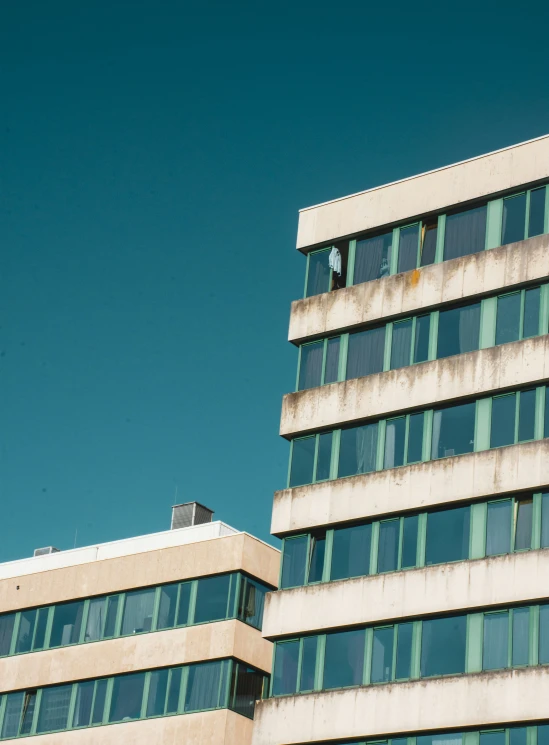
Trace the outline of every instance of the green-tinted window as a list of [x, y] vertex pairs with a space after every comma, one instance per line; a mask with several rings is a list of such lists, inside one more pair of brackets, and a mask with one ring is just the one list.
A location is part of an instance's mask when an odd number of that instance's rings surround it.
[[475, 403], [468, 403], [434, 411], [432, 435], [432, 459], [473, 452], [474, 444], [475, 411], [476, 407]]
[[150, 675], [148, 695], [146, 707], [146, 716], [149, 717], [163, 715], [165, 710], [165, 703], [168, 684], [169, 673], [169, 669], [153, 670]]
[[105, 717], [106, 692], [107, 690], [107, 679], [96, 680], [95, 689], [95, 695], [92, 713], [92, 724], [98, 724], [103, 722]]
[[394, 626], [374, 629], [373, 634], [372, 660], [371, 671], [371, 683], [380, 683], [388, 681], [392, 679], [392, 668], [394, 635]]
[[515, 341], [520, 338], [521, 292], [516, 292], [498, 297], [497, 302], [496, 334], [495, 341], [496, 345]]
[[340, 350], [340, 337], [329, 338], [327, 342], [325, 366], [323, 383], [327, 384], [338, 381], [339, 360]]
[[527, 665], [529, 661], [529, 635], [530, 613], [529, 608], [515, 608], [513, 612], [512, 643], [512, 666], [518, 666]]
[[172, 668], [170, 671], [170, 677], [168, 686], [166, 708], [166, 713], [168, 714], [177, 712], [182, 678], [182, 668]]
[[535, 431], [536, 389], [520, 391], [519, 398], [519, 418], [518, 441], [522, 442], [534, 439]]
[[299, 382], [298, 389], [303, 390], [321, 385], [324, 347], [324, 341], [319, 341], [313, 343], [302, 345], [300, 349], [300, 363]]
[[140, 718], [143, 695], [145, 677], [145, 673], [139, 673], [118, 676], [114, 677], [112, 696], [110, 707], [109, 722], [115, 722], [136, 719]]
[[386, 330], [384, 325], [380, 327], [366, 330], [349, 334], [348, 345], [346, 379], [348, 380], [381, 372], [383, 370], [384, 358], [385, 338]]
[[330, 288], [330, 273], [329, 261], [330, 249], [326, 249], [321, 251], [310, 253], [308, 256], [308, 267], [307, 278], [306, 297], [309, 297], [328, 292]]
[[462, 307], [441, 311], [439, 315], [437, 350], [437, 359], [477, 350], [479, 346], [480, 322], [480, 302]]
[[391, 232], [357, 241], [356, 246], [354, 274], [353, 281], [355, 285], [361, 283], [377, 279], [389, 275], [390, 271], [391, 254], [392, 246], [392, 230]]
[[225, 619], [232, 614], [232, 602], [234, 598], [234, 582], [231, 574], [204, 578], [198, 581], [197, 586], [194, 623], [202, 623]]
[[531, 191], [530, 196], [529, 224], [528, 235], [530, 237], [543, 234], [544, 232], [545, 205], [546, 195], [546, 187], [542, 187]]
[[398, 265], [397, 272], [404, 272], [416, 268], [417, 264], [418, 246], [420, 230], [419, 224], [400, 229], [398, 253]]
[[299, 691], [310, 691], [314, 689], [317, 650], [318, 640], [317, 636], [305, 637], [302, 641], [302, 656], [299, 687]]
[[421, 677], [461, 673], [465, 672], [466, 622], [466, 616], [432, 619], [423, 621], [422, 626], [421, 661]]
[[483, 670], [501, 669], [508, 666], [509, 636], [509, 611], [490, 613], [484, 614], [483, 661]]
[[413, 634], [413, 623], [398, 624], [397, 631], [397, 643], [396, 668], [395, 679], [406, 679], [410, 677], [411, 669], [412, 638]]
[[14, 612], [10, 614], [6, 614], [0, 615], [0, 657], [5, 656], [9, 654], [13, 632], [16, 614]]
[[312, 483], [316, 440], [315, 436], [310, 437], [294, 439], [292, 443], [292, 455], [289, 487], [292, 487]]
[[502, 731], [482, 732], [480, 734], [480, 745], [506, 745], [506, 735], [504, 730], [500, 730]]
[[188, 666], [187, 686], [184, 706], [185, 712], [189, 712], [219, 708], [226, 704], [228, 680], [228, 669], [226, 661], [214, 661], [216, 662], [201, 663]]
[[422, 460], [424, 423], [424, 413], [422, 412], [418, 414], [413, 414], [409, 416], [408, 435], [407, 458], [407, 463], [414, 463]]
[[514, 546], [515, 550], [527, 550], [532, 548], [532, 532], [533, 510], [533, 500], [531, 497], [515, 501], [515, 542]]
[[503, 212], [502, 235], [501, 244], [505, 245], [512, 242], [523, 240], [525, 236], [526, 208], [526, 193], [503, 199]]
[[333, 530], [333, 539], [331, 573], [330, 578], [334, 580], [367, 575], [369, 571], [372, 524], [367, 524]]
[[466, 506], [428, 513], [427, 520], [426, 555], [425, 561], [426, 565], [430, 565], [469, 559], [470, 507]]
[[416, 320], [416, 324], [414, 344], [414, 354], [413, 361], [417, 363], [429, 360], [428, 359], [429, 347], [430, 325], [431, 317], [429, 313], [428, 315], [418, 316]]
[[398, 566], [399, 540], [400, 532], [400, 521], [399, 518], [380, 522], [379, 529], [378, 563], [377, 570], [379, 573], [396, 570]]
[[406, 417], [401, 417], [388, 420], [386, 424], [384, 463], [384, 468], [393, 468], [403, 465], [405, 461], [405, 445], [406, 423]]
[[330, 477], [331, 459], [333, 434], [332, 431], [318, 435], [318, 451], [316, 468], [315, 479], [316, 482], [326, 480]]
[[265, 600], [265, 596], [268, 589], [263, 585], [247, 577], [241, 576], [240, 595], [238, 613], [238, 618], [248, 624], [258, 629], [262, 628], [263, 615]]
[[422, 223], [421, 244], [420, 250], [421, 252], [420, 266], [426, 266], [432, 264], [435, 260], [437, 238], [438, 218], [434, 218]]
[[291, 587], [302, 586], [305, 582], [305, 572], [307, 552], [308, 538], [306, 535], [293, 538], [284, 539], [282, 563], [281, 589], [285, 589]]
[[375, 470], [376, 466], [378, 427], [378, 423], [374, 423], [342, 430], [341, 434], [338, 475], [342, 477], [367, 473]]
[[511, 530], [512, 512], [513, 504], [511, 500], [501, 500], [503, 501], [492, 502], [488, 504], [487, 513], [486, 544], [486, 555], [488, 556], [509, 553], [511, 545]]
[[190, 598], [191, 594], [191, 582], [180, 584], [180, 589], [179, 602], [177, 614], [177, 625], [186, 625], [189, 621]]
[[122, 623], [121, 635], [135, 634], [147, 632], [151, 630], [155, 595], [155, 588], [148, 588], [143, 590], [138, 590], [126, 593]]
[[3, 739], [16, 737], [20, 732], [21, 726], [21, 717], [25, 700], [26, 699], [28, 705], [29, 697], [23, 692], [12, 693], [7, 695], [6, 699], [1, 736]]
[[310, 554], [309, 563], [308, 582], [311, 583], [319, 582], [322, 580], [322, 576], [324, 564], [326, 541], [326, 532], [312, 535], [310, 541]]
[[62, 730], [67, 728], [70, 701], [72, 689], [72, 685], [67, 685], [63, 686], [56, 686], [49, 688], [43, 688], [42, 693], [37, 726], [36, 730], [37, 734], [54, 731]]
[[402, 545], [400, 567], [405, 568], [415, 567], [416, 563], [418, 528], [419, 519], [417, 515], [405, 517], [403, 521], [402, 540]]
[[104, 624], [108, 598], [102, 597], [97, 598], [92, 598], [89, 603], [88, 612], [84, 637], [84, 641], [96, 641], [102, 638]]
[[545, 664], [549, 663], [549, 605], [540, 605], [539, 622], [539, 660], [540, 664]]
[[452, 214], [446, 216], [446, 223], [444, 241], [444, 260], [447, 260], [476, 253], [485, 250], [487, 207], [485, 205]]
[[508, 394], [507, 395], [494, 397], [492, 403], [490, 446], [492, 448], [513, 444], [515, 440], [516, 393]]
[[84, 601], [79, 601], [55, 606], [53, 621], [50, 639], [50, 647], [57, 647], [77, 643], [79, 639], [84, 607]]
[[120, 601], [120, 596], [112, 596], [108, 598], [108, 605], [103, 638], [110, 638], [114, 636], [116, 628], [116, 623], [118, 608]]
[[272, 692], [274, 696], [295, 693], [297, 689], [297, 682], [300, 642], [298, 641], [291, 641], [287, 642], [280, 642], [275, 645]]
[[171, 628], [175, 625], [175, 619], [178, 591], [178, 584], [170, 584], [160, 588], [160, 601], [157, 625], [157, 630]]
[[544, 548], [549, 547], [549, 493], [542, 493], [542, 514], [541, 537], [541, 547]]
[[522, 337], [527, 338], [535, 336], [540, 333], [540, 311], [541, 289], [539, 287], [528, 290], [524, 292], [524, 308], [523, 331]]
[[357, 630], [333, 633], [326, 635], [323, 687], [327, 689], [359, 685], [362, 684], [365, 640], [365, 630]]
[[393, 323], [391, 350], [391, 370], [410, 365], [411, 357], [412, 342], [413, 320], [409, 319]]

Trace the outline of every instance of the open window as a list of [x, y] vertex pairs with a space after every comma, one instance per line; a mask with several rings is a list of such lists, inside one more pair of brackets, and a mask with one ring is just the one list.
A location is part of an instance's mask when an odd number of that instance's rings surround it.
[[305, 293], [305, 297], [310, 297], [345, 287], [347, 282], [347, 274], [349, 254], [349, 241], [340, 241], [328, 247], [309, 253], [307, 259], [307, 275]]

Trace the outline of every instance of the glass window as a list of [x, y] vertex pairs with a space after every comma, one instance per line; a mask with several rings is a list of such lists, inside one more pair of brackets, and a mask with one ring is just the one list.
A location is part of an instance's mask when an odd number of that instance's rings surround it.
[[10, 693], [6, 696], [6, 700], [2, 730], [2, 739], [6, 738], [15, 737], [20, 733], [21, 716], [25, 697], [25, 692]]
[[76, 728], [89, 726], [91, 714], [95, 681], [87, 681], [77, 684], [77, 690], [75, 706], [73, 717], [72, 726]]
[[[49, 613], [49, 608], [45, 607], [38, 609], [36, 627], [33, 644], [33, 650], [38, 650], [43, 649], [44, 645]], [[81, 619], [81, 613], [76, 635], [76, 639], [71, 643], [75, 643], [79, 640], [79, 636]]]
[[170, 669], [170, 678], [168, 686], [166, 710], [167, 714], [178, 712], [182, 673], [182, 668]]
[[525, 338], [536, 336], [540, 333], [540, 287], [525, 291], [524, 319], [523, 324], [523, 332], [522, 337]]
[[539, 627], [539, 664], [545, 664], [549, 663], [549, 605], [540, 605]]
[[371, 472], [376, 469], [378, 426], [377, 422], [372, 424], [341, 430], [338, 476], [342, 477]]
[[419, 233], [419, 224], [400, 229], [398, 257], [398, 265], [397, 272], [404, 272], [416, 268], [417, 264]]
[[276, 643], [275, 648], [272, 691], [273, 696], [289, 694], [295, 693], [297, 689], [297, 679], [299, 655], [299, 640], [294, 641]]
[[157, 628], [159, 630], [173, 628], [175, 624], [175, 619], [178, 590], [178, 584], [171, 584], [160, 587], [160, 602], [158, 615]]
[[240, 598], [238, 612], [238, 618], [248, 624], [260, 630], [262, 625], [265, 600], [265, 596], [268, 590], [266, 587], [248, 577], [241, 576]]
[[315, 481], [320, 481], [329, 479], [330, 475], [331, 460], [333, 433], [329, 432], [318, 435], [318, 454], [316, 470]]
[[399, 417], [399, 418], [388, 420], [386, 424], [384, 463], [384, 468], [391, 468], [400, 466], [404, 464], [405, 439], [406, 423], [406, 417]]
[[506, 612], [490, 613], [484, 614], [483, 651], [483, 670], [500, 669], [508, 667], [509, 640], [509, 614], [507, 610]]
[[160, 716], [164, 714], [169, 672], [168, 668], [167, 669], [155, 670], [150, 673], [149, 687], [146, 710], [146, 717]]
[[331, 573], [331, 579], [335, 580], [368, 575], [369, 571], [371, 543], [371, 524], [367, 524], [333, 530], [333, 539]]
[[108, 598], [108, 605], [104, 632], [103, 637], [106, 638], [110, 638], [114, 636], [116, 629], [116, 623], [119, 601], [120, 603], [120, 596], [113, 596]]
[[513, 610], [512, 650], [512, 666], [527, 665], [529, 660], [529, 623], [530, 613], [529, 608], [517, 608]]
[[92, 724], [98, 724], [104, 722], [105, 710], [105, 706], [107, 683], [107, 679], [96, 680], [95, 691], [95, 697], [93, 705], [92, 718]]
[[516, 393], [498, 396], [492, 399], [490, 447], [492, 448], [509, 445], [515, 443]]
[[311, 435], [310, 437], [294, 439], [292, 442], [292, 448], [290, 480], [289, 486], [293, 487], [312, 483], [313, 479], [313, 473], [316, 437]]
[[320, 582], [322, 579], [325, 553], [326, 539], [326, 535], [325, 532], [311, 535], [310, 544], [310, 554], [309, 563], [308, 582], [311, 583]]
[[428, 315], [419, 316], [416, 320], [416, 325], [414, 347], [414, 355], [413, 359], [414, 363], [424, 362], [428, 360], [429, 348], [430, 324], [431, 317], [429, 313]]
[[0, 615], [0, 657], [9, 655], [12, 637], [16, 614], [14, 613]]
[[377, 569], [379, 573], [396, 570], [398, 566], [399, 537], [400, 533], [400, 521], [398, 518], [393, 520], [381, 521], [379, 528], [378, 564]]
[[549, 493], [543, 493], [542, 496], [542, 514], [541, 519], [542, 523], [541, 528], [541, 548], [549, 547]]
[[479, 346], [480, 320], [480, 302], [462, 307], [441, 311], [439, 315], [437, 350], [437, 359], [478, 350]]
[[310, 691], [314, 689], [316, 661], [318, 636], [304, 637], [302, 643], [302, 656], [299, 691]]
[[328, 292], [330, 288], [330, 276], [329, 257], [331, 249], [329, 248], [321, 251], [313, 252], [308, 255], [308, 269], [307, 280], [306, 297], [309, 297]]
[[545, 401], [544, 424], [544, 436], [545, 438], [549, 437], [549, 396], [547, 392], [549, 387], [545, 387]]
[[516, 527], [515, 534], [515, 550], [523, 550], [532, 548], [532, 529], [533, 507], [533, 498], [528, 498], [515, 501], [515, 523]]
[[[509, 745], [527, 745], [527, 727], [510, 727], [509, 730]], [[539, 739], [537, 745], [542, 745]]]
[[536, 397], [536, 389], [521, 391], [519, 397], [519, 418], [518, 441], [521, 442], [534, 439], [535, 433], [535, 419]]
[[389, 627], [374, 629], [373, 634], [372, 662], [371, 673], [371, 683], [377, 683], [386, 682], [392, 680], [392, 667], [394, 634], [394, 627]]
[[520, 338], [520, 324], [521, 292], [514, 292], [497, 298], [496, 336], [495, 341], [496, 345], [515, 341]]
[[403, 321], [395, 322], [392, 329], [391, 356], [390, 368], [395, 369], [410, 365], [411, 361], [411, 351], [413, 323], [413, 319], [408, 319]]
[[300, 349], [300, 361], [299, 382], [298, 389], [302, 390], [316, 387], [321, 385], [322, 372], [324, 348], [324, 341], [319, 341], [308, 344], [302, 345]]
[[346, 380], [370, 375], [383, 371], [385, 339], [385, 326], [375, 328], [349, 334], [348, 345]]
[[469, 559], [470, 511], [470, 507], [466, 506], [427, 513], [426, 557], [425, 562], [427, 566], [437, 564]]
[[487, 206], [483, 206], [452, 214], [446, 216], [446, 221], [444, 241], [444, 260], [447, 260], [476, 253], [485, 250]]
[[392, 242], [392, 231], [385, 234], [357, 241], [355, 258], [354, 279], [354, 285], [377, 279], [389, 275], [390, 271], [391, 252]]
[[431, 619], [422, 622], [421, 666], [421, 677], [459, 673], [465, 672], [466, 620], [466, 616], [458, 616], [454, 617]]
[[109, 722], [125, 721], [140, 718], [143, 695], [145, 677], [145, 673], [133, 673], [135, 674], [123, 675], [114, 677], [109, 718]]
[[53, 621], [50, 639], [50, 648], [71, 644], [75, 644], [79, 641], [84, 605], [83, 601], [69, 603], [55, 606]]
[[283, 546], [283, 555], [281, 585], [281, 589], [286, 589], [292, 587], [301, 586], [305, 584], [305, 571], [308, 540], [308, 536], [305, 535], [294, 538], [285, 538]]
[[418, 515], [407, 517], [403, 519], [403, 540], [402, 545], [401, 568], [408, 568], [416, 566], [417, 543], [418, 527]]
[[538, 725], [537, 730], [537, 745], [549, 745], [549, 725]]
[[407, 463], [414, 463], [422, 460], [424, 421], [424, 413], [410, 415], [409, 420], [409, 431], [407, 457]]
[[238, 713], [252, 719], [254, 714], [255, 702], [262, 698], [265, 676], [253, 669], [245, 666], [241, 663], [235, 663], [233, 666], [231, 692], [231, 708]]
[[421, 257], [420, 264], [422, 267], [434, 263], [436, 253], [437, 233], [437, 225], [438, 219], [435, 217], [433, 221], [423, 222], [421, 234]]
[[88, 613], [84, 638], [84, 642], [95, 641], [101, 639], [105, 620], [107, 602], [107, 598], [103, 597], [93, 598], [89, 601]]
[[337, 381], [339, 376], [338, 374], [339, 366], [340, 344], [340, 337], [329, 338], [327, 342], [326, 359], [324, 378], [324, 383], [327, 384]]
[[155, 594], [155, 588], [144, 589], [126, 593], [125, 600], [121, 634], [124, 635], [142, 633], [150, 631], [152, 627], [152, 622]]
[[446, 734], [425, 735], [417, 736], [416, 741], [417, 745], [462, 745], [463, 739], [462, 733], [444, 733]]
[[526, 193], [521, 194], [506, 198], [503, 201], [502, 245], [518, 241], [523, 240], [525, 236], [526, 206]]
[[469, 403], [434, 411], [432, 439], [432, 459], [473, 452], [474, 444], [475, 411], [476, 403]]
[[16, 644], [16, 653], [22, 653], [31, 651], [34, 632], [35, 623], [37, 613], [36, 609], [32, 609], [21, 612], [18, 632]]
[[42, 689], [41, 699], [36, 734], [47, 732], [62, 730], [67, 728], [69, 708], [72, 689], [72, 685], [66, 685], [62, 686], [56, 686]]
[[34, 690], [25, 692], [19, 734], [30, 734], [32, 726], [36, 702], [37, 692]]
[[488, 503], [487, 511], [486, 556], [510, 553], [511, 531], [512, 505], [511, 500], [504, 500], [495, 502]]
[[411, 669], [412, 638], [413, 634], [413, 623], [398, 624], [397, 631], [397, 643], [396, 666], [396, 679], [406, 679], [410, 677]]
[[544, 229], [545, 201], [546, 195], [546, 187], [542, 187], [531, 191], [530, 196], [529, 224], [528, 237], [544, 234]]
[[326, 639], [323, 688], [328, 689], [358, 685], [362, 684], [364, 659], [365, 633], [364, 629], [327, 634]]
[[217, 661], [215, 662], [201, 663], [189, 666], [187, 687], [185, 699], [185, 712], [204, 710], [218, 708], [226, 702], [228, 680], [227, 676], [228, 670], [226, 661]]
[[506, 735], [504, 730], [499, 731], [487, 732], [480, 732], [480, 736], [479, 745], [506, 745]]
[[234, 597], [234, 587], [231, 591], [232, 579], [232, 575], [221, 575], [198, 580], [197, 588], [194, 623], [200, 623], [221, 620], [233, 615], [232, 601]]

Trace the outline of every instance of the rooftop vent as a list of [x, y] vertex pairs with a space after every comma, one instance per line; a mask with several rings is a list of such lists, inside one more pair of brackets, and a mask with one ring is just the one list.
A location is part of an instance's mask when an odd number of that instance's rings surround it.
[[206, 507], [197, 502], [191, 502], [172, 506], [172, 512], [171, 529], [178, 529], [211, 522], [214, 512]]
[[35, 549], [34, 552], [34, 557], [51, 554], [59, 552], [60, 550], [52, 546], [48, 546], [50, 547], [46, 547]]

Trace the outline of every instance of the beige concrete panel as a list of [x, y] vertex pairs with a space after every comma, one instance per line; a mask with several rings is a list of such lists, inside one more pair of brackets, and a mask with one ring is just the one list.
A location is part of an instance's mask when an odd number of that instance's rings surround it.
[[263, 635], [269, 638], [325, 630], [361, 624], [370, 624], [433, 614], [483, 608], [546, 600], [549, 596], [549, 549], [427, 567], [403, 572], [395, 572], [297, 588], [268, 594]]
[[430, 309], [446, 304], [493, 293], [525, 283], [540, 280], [549, 276], [549, 235], [542, 235], [512, 244], [418, 269], [293, 302], [290, 315], [289, 340], [297, 344], [308, 338], [340, 332], [362, 325]]
[[243, 570], [269, 584], [276, 586], [278, 582], [279, 551], [245, 533], [136, 554], [82, 564], [8, 579], [0, 580], [0, 612], [94, 596], [225, 572]]
[[515, 388], [524, 384], [538, 384], [549, 377], [549, 334], [433, 361], [284, 395], [280, 429], [281, 436], [289, 437], [328, 427], [335, 427], [374, 417], [381, 417], [415, 408], [428, 408], [460, 398], [485, 395], [507, 388]]
[[123, 673], [231, 657], [235, 657], [270, 674], [272, 654], [272, 645], [262, 638], [259, 631], [239, 621], [231, 620], [102, 641], [7, 657], [0, 659], [0, 691], [12, 691], [20, 689], [100, 677]]
[[540, 138], [396, 182], [305, 209], [300, 211], [297, 240], [297, 248], [302, 249], [375, 228], [436, 211], [443, 212], [447, 208], [549, 177], [549, 135]]
[[[32, 745], [108, 745], [120, 745], [125, 742], [134, 745], [250, 745], [251, 741], [253, 721], [227, 709], [207, 712], [165, 717], [134, 722], [129, 722], [45, 735], [33, 736]], [[18, 738], [2, 742], [20, 742]]]
[[482, 728], [492, 725], [526, 724], [547, 718], [547, 701], [549, 694], [549, 668], [543, 667], [441, 678], [412, 682], [381, 685], [267, 700], [259, 703], [256, 707], [252, 745], [289, 745], [334, 740], [338, 742], [353, 738], [373, 738], [465, 727]]
[[278, 536], [314, 527], [403, 512], [413, 509], [423, 509], [439, 505], [525, 490], [535, 490], [549, 485], [549, 439], [458, 456], [300, 487], [275, 492], [270, 532]]

